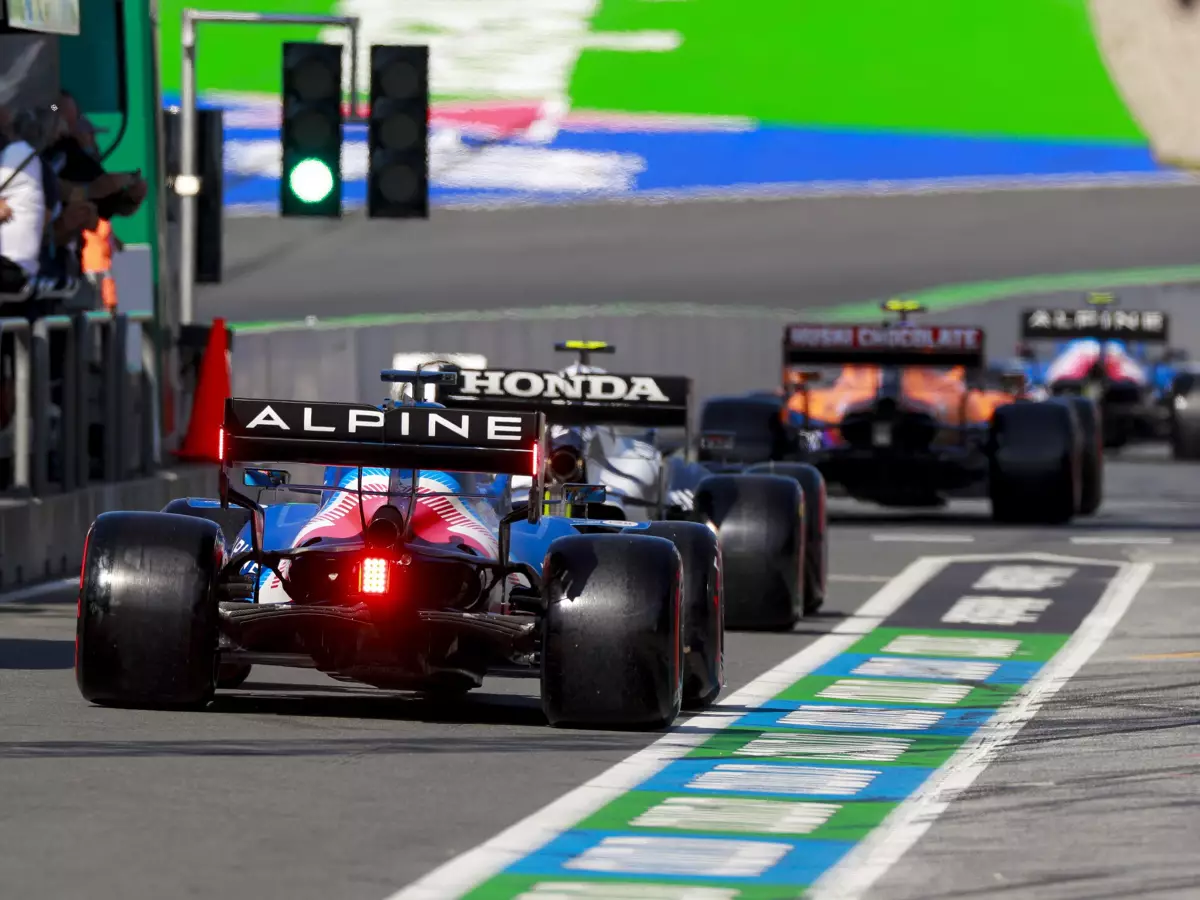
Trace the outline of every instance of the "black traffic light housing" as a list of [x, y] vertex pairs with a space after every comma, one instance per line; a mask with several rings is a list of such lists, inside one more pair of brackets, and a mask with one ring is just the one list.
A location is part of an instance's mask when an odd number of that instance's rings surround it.
[[281, 131], [282, 157], [280, 200], [281, 216], [340, 217], [342, 212], [341, 154], [343, 141], [342, 45], [306, 42], [285, 42], [283, 46], [283, 105]]
[[374, 218], [429, 218], [428, 128], [429, 110], [428, 46], [372, 45], [371, 50], [370, 110], [368, 132], [367, 216]]

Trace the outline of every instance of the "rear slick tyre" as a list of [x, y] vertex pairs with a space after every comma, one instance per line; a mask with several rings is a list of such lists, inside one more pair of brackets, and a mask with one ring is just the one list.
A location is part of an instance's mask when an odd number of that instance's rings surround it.
[[994, 414], [989, 435], [989, 492], [994, 520], [1009, 524], [1065, 524], [1072, 519], [1081, 505], [1081, 443], [1077, 419], [1070, 405], [1050, 401], [1039, 403], [1016, 403], [999, 407]]
[[541, 693], [544, 712], [551, 726], [661, 730], [678, 718], [682, 701], [682, 599], [684, 575], [681, 556], [669, 539], [624, 533], [570, 535], [552, 541], [543, 564], [545, 613], [542, 624]]
[[769, 631], [789, 631], [802, 616], [806, 551], [805, 542], [805, 506], [803, 490], [795, 479], [781, 475], [709, 475], [696, 486], [694, 516], [702, 523], [716, 529], [721, 550], [726, 630]]
[[1079, 516], [1091, 516], [1097, 512], [1103, 500], [1104, 444], [1102, 433], [1101, 412], [1093, 400], [1083, 397], [1063, 398], [1074, 410], [1079, 428], [1081, 451], [1080, 462], [1081, 468], [1080, 503], [1078, 511]]
[[828, 562], [827, 517], [827, 492], [824, 478], [815, 466], [803, 463], [769, 462], [748, 467], [744, 474], [772, 474], [795, 479], [800, 484], [804, 498], [804, 533], [805, 553], [803, 599], [803, 612], [805, 616], [815, 615], [824, 604], [826, 597]]
[[721, 564], [718, 540], [711, 530], [698, 522], [651, 522], [648, 527], [626, 533], [666, 538], [674, 544], [682, 560], [684, 580], [682, 605], [684, 657], [683, 684], [683, 708], [691, 710], [706, 708], [717, 699], [724, 684], [723, 654], [724, 646], [724, 610], [721, 595]]
[[95, 520], [86, 539], [78, 610], [76, 678], [82, 697], [96, 704], [142, 708], [199, 708], [210, 702], [215, 688], [218, 654], [219, 608], [214, 584], [226, 551], [219, 527], [206, 519], [161, 513], [124, 511], [104, 513]]

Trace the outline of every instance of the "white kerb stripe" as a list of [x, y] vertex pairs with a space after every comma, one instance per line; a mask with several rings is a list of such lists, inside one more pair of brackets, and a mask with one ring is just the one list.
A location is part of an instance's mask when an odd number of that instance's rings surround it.
[[725, 791], [739, 793], [771, 793], [801, 795], [853, 797], [865, 788], [881, 773], [871, 769], [726, 763], [715, 766], [712, 770], [697, 775], [687, 783], [686, 788], [708, 792]]
[[564, 868], [582, 871], [642, 875], [691, 876], [733, 878], [757, 878], [781, 860], [792, 848], [792, 844], [739, 840], [677, 837], [631, 836], [605, 837], [601, 842], [562, 864]]
[[631, 826], [642, 828], [693, 830], [709, 832], [730, 832], [807, 834], [822, 826], [842, 808], [842, 804], [800, 801], [766, 800], [714, 797], [670, 797], [630, 821]]
[[912, 744], [911, 740], [888, 737], [869, 737], [860, 735], [814, 734], [795, 734], [779, 733], [762, 735], [735, 751], [735, 756], [772, 757], [791, 759], [854, 762], [892, 762], [899, 758]]
[[927, 635], [899, 635], [881, 649], [882, 653], [894, 654], [991, 658], [1009, 658], [1020, 648], [1021, 641], [1016, 639], [962, 638]]
[[938, 659], [873, 657], [854, 668], [851, 674], [858, 676], [948, 679], [964, 681], [982, 681], [993, 675], [999, 668], [999, 664], [990, 662], [978, 662]]
[[528, 890], [518, 895], [516, 900], [737, 900], [741, 890], [733, 888], [717, 888], [681, 885], [667, 885], [642, 882], [619, 882], [606, 880], [602, 882], [572, 882], [554, 881], [538, 882]]
[[943, 705], [953, 705], [965, 698], [972, 689], [969, 685], [946, 684], [933, 682], [913, 682], [842, 679], [819, 692], [817, 696], [821, 698], [870, 702], [923, 703]]
[[871, 730], [872, 731], [901, 730], [907, 731], [929, 729], [944, 718], [945, 713], [937, 710], [897, 709], [871, 707], [807, 705], [787, 714], [780, 720], [780, 724], [795, 727]]

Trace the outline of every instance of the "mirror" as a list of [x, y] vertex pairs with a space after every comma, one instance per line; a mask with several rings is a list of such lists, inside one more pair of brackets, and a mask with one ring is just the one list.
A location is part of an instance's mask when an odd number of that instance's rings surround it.
[[601, 504], [606, 502], [607, 496], [607, 488], [603, 485], [573, 484], [563, 485], [563, 497], [564, 503], [572, 505], [593, 504]]
[[246, 469], [244, 474], [243, 483], [247, 486], [265, 488], [276, 488], [288, 484], [291, 476], [287, 470], [271, 469]]

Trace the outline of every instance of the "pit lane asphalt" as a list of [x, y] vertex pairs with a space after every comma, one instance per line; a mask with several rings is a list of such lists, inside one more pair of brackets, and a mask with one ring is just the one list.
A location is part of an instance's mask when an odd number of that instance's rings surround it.
[[[344, 685], [310, 672], [258, 669], [245, 689], [224, 695], [205, 713], [155, 713], [94, 708], [80, 699], [71, 676], [74, 604], [70, 591], [0, 605], [0, 872], [0, 897], [201, 898], [236, 896], [377, 900], [520, 819], [650, 742], [651, 735], [551, 730], [543, 724], [531, 682], [492, 683], [457, 710]], [[1173, 587], [1200, 569], [1200, 494], [1195, 467], [1154, 462], [1151, 450], [1140, 459], [1109, 464], [1107, 505], [1096, 519], [1057, 529], [1032, 530], [991, 526], [983, 503], [963, 502], [946, 511], [901, 516], [835, 500], [831, 542], [832, 594], [827, 613], [787, 635], [731, 635], [728, 646], [730, 691], [816, 639], [919, 555], [1038, 551], [1117, 559], [1150, 551], [1193, 561], [1184, 574], [1164, 565], [1100, 654], [981, 779], [976, 798], [957, 805], [882, 884], [882, 897], [964, 896], [968, 885], [985, 895], [1035, 897], [1117, 896], [1127, 884], [1197, 886], [1195, 804], [1200, 800], [1194, 742], [1197, 696], [1194, 662], [1132, 660], [1137, 655], [1197, 648], [1200, 621], [1191, 590]], [[1081, 547], [1070, 538], [1114, 540], [1114, 544]], [[1143, 546], [1129, 542], [1138, 535], [1174, 543]]]
[[1195, 263], [1200, 220], [1200, 187], [1176, 187], [1009, 191], [993, 193], [810, 198], [793, 200], [530, 208], [485, 211], [435, 210], [429, 222], [367, 220], [357, 211], [336, 222], [255, 217], [225, 220], [224, 283], [197, 288], [197, 321], [219, 316], [238, 321], [409, 311], [493, 309], [550, 305], [688, 302], [801, 308], [872, 299], [944, 284], [1038, 274]]

